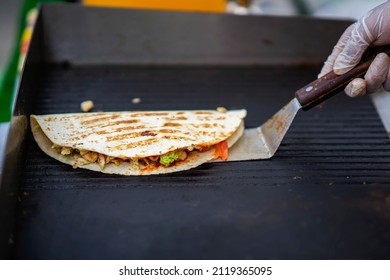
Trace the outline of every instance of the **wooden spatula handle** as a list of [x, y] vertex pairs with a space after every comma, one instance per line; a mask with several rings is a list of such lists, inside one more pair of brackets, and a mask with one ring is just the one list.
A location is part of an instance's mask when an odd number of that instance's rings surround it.
[[375, 59], [376, 55], [382, 52], [390, 54], [390, 46], [385, 46], [372, 48], [366, 51], [362, 58], [360, 63], [354, 68], [346, 73], [342, 75], [337, 75], [332, 71], [320, 78], [308, 84], [297, 91], [296, 91], [295, 95], [298, 100], [302, 106], [302, 110], [307, 110], [321, 103], [327, 99], [333, 96], [339, 92], [352, 80], [365, 74], [373, 60]]

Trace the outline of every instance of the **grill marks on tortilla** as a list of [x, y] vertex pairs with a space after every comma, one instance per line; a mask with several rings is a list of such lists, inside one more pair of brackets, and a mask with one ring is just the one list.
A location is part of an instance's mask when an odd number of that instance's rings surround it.
[[[101, 135], [103, 136], [107, 134], [111, 134], [120, 132], [131, 131], [142, 129], [146, 129], [146, 125], [132, 126], [121, 127], [109, 130], [109, 125], [104, 125], [106, 126], [100, 126], [100, 128], [102, 127], [105, 129], [101, 130], [95, 130], [88, 132], [90, 133], [83, 134], [79, 137], [76, 137], [78, 138], [77, 140], [81, 139], [80, 138], [84, 139], [89, 136], [93, 134]], [[75, 139], [76, 141], [76, 138], [71, 138], [71, 139]]]
[[156, 136], [157, 134], [151, 131], [147, 130], [140, 133], [142, 134], [139, 135], [144, 136]]
[[[145, 130], [147, 126], [143, 125], [133, 125], [121, 127], [120, 125], [127, 124], [135, 124], [140, 122], [140, 120], [136, 119], [132, 120], [123, 120], [111, 122], [104, 124], [98, 125], [97, 123], [98, 129], [93, 126], [86, 126], [89, 130], [89, 132], [83, 134], [78, 137], [69, 138], [71, 139], [69, 140], [74, 140], [78, 141], [78, 140], [87, 138], [89, 136], [94, 134], [103, 136], [124, 131]], [[85, 128], [83, 127], [80, 129], [84, 130]], [[92, 122], [88, 122], [89, 125]], [[115, 126], [120, 126], [118, 127]]]
[[[31, 126], [35, 138], [42, 150], [52, 157], [67, 164], [75, 165], [75, 161], [78, 167], [106, 173], [129, 175], [144, 175], [165, 173], [190, 169], [210, 160], [213, 158], [213, 145], [225, 140], [236, 131], [239, 131], [238, 137], [243, 133], [243, 119], [246, 114], [245, 110], [222, 113], [218, 111], [208, 112], [204, 111], [186, 111], [172, 112], [168, 111], [150, 112], [121, 112], [53, 115], [31, 116]], [[186, 160], [175, 162], [168, 167], [153, 164], [155, 157], [159, 158], [163, 155], [174, 150], [186, 152]], [[75, 149], [76, 154], [69, 158], [58, 153], [57, 146], [68, 149]], [[91, 159], [87, 164], [77, 161], [81, 157], [86, 160]], [[92, 154], [99, 157], [93, 164], [94, 157], [83, 157]], [[235, 137], [229, 144], [232, 144], [239, 138]], [[102, 168], [102, 155], [104, 163]]]
[[129, 132], [131, 133], [127, 133], [113, 136], [109, 136], [105, 138], [106, 140], [106, 142], [120, 141], [129, 138], [127, 139], [136, 138], [143, 136], [142, 133], [143, 132]]
[[[105, 139], [106, 142], [112, 142], [126, 140], [130, 141], [131, 143], [127, 144], [126, 148], [132, 148], [136, 146], [145, 146], [145, 137], [155, 137], [161, 139], [194, 141], [194, 137], [186, 137], [192, 133], [188, 130], [186, 131], [178, 130], [178, 128], [183, 127], [183, 121], [188, 121], [187, 117], [183, 116], [184, 112], [179, 112], [171, 117], [166, 112], [156, 113], [135, 113], [131, 114], [131, 117], [139, 117], [143, 116], [152, 117], [157, 117], [164, 116], [163, 120], [168, 122], [163, 123], [162, 129], [156, 130], [147, 130], [147, 126], [143, 125], [133, 125], [122, 127], [120, 125], [129, 124], [136, 124], [142, 121], [138, 119], [130, 119], [111, 121], [112, 119], [116, 119], [120, 116], [116, 114], [109, 116], [104, 116], [98, 115], [98, 117], [82, 121], [81, 124], [89, 127], [92, 126], [98, 126], [101, 130], [93, 130], [88, 133], [71, 139], [77, 141], [84, 139], [93, 134], [102, 135], [108, 135]], [[212, 129], [218, 127], [225, 129], [225, 126], [221, 124], [211, 122], [216, 119], [221, 120], [227, 119], [223, 116], [214, 119], [210, 116], [211, 112], [202, 111], [194, 113], [197, 115], [196, 119], [202, 123], [197, 125], [192, 123], [187, 126], [194, 129], [204, 129], [199, 134], [203, 136], [207, 136], [216, 137], [216, 133]], [[132, 142], [131, 139], [140, 139], [140, 141]], [[117, 135], [111, 136], [108, 136], [113, 133]], [[125, 132], [122, 134], [116, 134], [121, 132]], [[152, 144], [149, 140], [147, 143]], [[225, 133], [222, 137], [226, 137]], [[112, 128], [117, 126], [117, 128]]]
[[120, 144], [109, 149], [112, 150], [122, 150], [131, 149], [136, 147], [153, 145], [154, 144], [160, 141], [159, 140], [159, 139], [154, 138], [150, 138], [143, 141], [138, 141], [126, 144]]
[[124, 125], [131, 124], [136, 124], [142, 122], [138, 119], [131, 119], [127, 120], [122, 120], [111, 122], [108, 123], [100, 126], [101, 127], [109, 127], [121, 125], [126, 124]]
[[176, 117], [177, 116], [174, 116], [170, 117], [165, 117], [164, 120], [169, 122], [170, 121], [184, 121], [188, 120], [188, 118], [184, 116], [180, 116]]
[[83, 121], [82, 120], [80, 124], [84, 126], [95, 126], [99, 124], [99, 123], [103, 123], [119, 117], [120, 116], [116, 116], [112, 115], [110, 116], [105, 116], [96, 118], [88, 119]]
[[162, 125], [165, 127], [179, 127], [183, 126], [181, 123], [169, 122], [165, 123]]
[[132, 117], [150, 117], [163, 116], [167, 116], [170, 114], [167, 112], [140, 112], [138, 113], [133, 113], [129, 116]]
[[[128, 148], [137, 146], [144, 146], [143, 142], [144, 143], [154, 143], [149, 140], [144, 139], [152, 137], [155, 141], [159, 141], [159, 139], [166, 139], [185, 140], [192, 141], [195, 139], [193, 138], [185, 136], [190, 134], [190, 132], [186, 131], [183, 132], [179, 130], [171, 129], [160, 129], [158, 130], [146, 130], [134, 132], [130, 132], [113, 136], [106, 137], [106, 142], [110, 142], [121, 141], [126, 139], [130, 142]], [[138, 141], [131, 141], [135, 139]]]
[[237, 114], [221, 113], [213, 111], [181, 111], [177, 112], [160, 111], [156, 112], [125, 112], [70, 114], [64, 115], [48, 115], [43, 117], [44, 121], [45, 132], [51, 135], [52, 139], [60, 145], [94, 151], [103, 154], [116, 156], [121, 155], [129, 158], [151, 156], [175, 149], [185, 149], [194, 145], [213, 145], [231, 136], [241, 121]]
[[[80, 137], [75, 137], [71, 139], [74, 140], [79, 141], [80, 139], [84, 139], [93, 134], [101, 135], [105, 135], [116, 134], [115, 136], [108, 136], [104, 139], [108, 142], [116, 141], [120, 141], [126, 139], [130, 140], [133, 138], [163, 136], [159, 138], [171, 139], [173, 138], [167, 138], [165, 134], [187, 135], [191, 133], [187, 131], [183, 133], [181, 130], [173, 129], [168, 128], [178, 128], [184, 126], [180, 123], [170, 122], [162, 124], [164, 128], [157, 130], [148, 130], [146, 125], [140, 125], [120, 127], [121, 124], [133, 123], [137, 123], [139, 120], [126, 120], [124, 121], [120, 121], [110, 122], [105, 125], [100, 125], [99, 128], [104, 128], [100, 130], [93, 130], [86, 134], [81, 135]], [[110, 128], [116, 126], [120, 126], [116, 128]], [[176, 140], [180, 138], [181, 137], [176, 137]], [[122, 132], [124, 134], [117, 134]], [[92, 124], [89, 121], [88, 124]]]
[[110, 136], [106, 137], [106, 141], [110, 142], [113, 141], [118, 141], [123, 140], [127, 138], [130, 140], [133, 138], [139, 138], [141, 139], [143, 137], [153, 137], [158, 136], [162, 134], [169, 133], [180, 133], [180, 131], [176, 131], [170, 130], [172, 131], [164, 130], [156, 130], [150, 131], [152, 130], [143, 130], [145, 131], [131, 132], [113, 136]]
[[[120, 144], [109, 149], [114, 150], [124, 150], [131, 149], [137, 147], [144, 147], [152, 145], [160, 142], [160, 139], [156, 138], [149, 138], [149, 139], [137, 141], [125, 144]], [[187, 137], [171, 135], [164, 135], [160, 137], [160, 138], [168, 140], [182, 140], [191, 141], [194, 139]], [[170, 151], [174, 150], [174, 146], [171, 146]]]
[[194, 113], [197, 115], [212, 115], [213, 113], [212, 112], [204, 111], [199, 111]]

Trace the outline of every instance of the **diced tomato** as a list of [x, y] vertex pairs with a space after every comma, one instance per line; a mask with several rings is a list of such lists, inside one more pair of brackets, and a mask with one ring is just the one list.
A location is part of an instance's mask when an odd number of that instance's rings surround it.
[[216, 143], [214, 154], [214, 159], [222, 158], [220, 159], [224, 160], [227, 160], [228, 158], [228, 145], [227, 141], [223, 141], [217, 144]]

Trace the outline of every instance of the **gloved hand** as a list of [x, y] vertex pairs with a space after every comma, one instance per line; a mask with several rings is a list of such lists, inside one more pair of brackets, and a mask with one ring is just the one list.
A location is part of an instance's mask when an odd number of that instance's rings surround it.
[[[362, 55], [369, 46], [375, 46], [390, 45], [390, 0], [371, 10], [357, 22], [348, 27], [340, 38], [324, 65], [318, 77], [320, 77], [333, 70], [336, 74], [340, 75], [346, 73], [359, 63]], [[348, 84], [345, 89], [346, 94], [351, 97], [361, 96], [366, 93], [372, 93], [383, 87], [386, 91], [390, 91], [390, 59], [386, 53], [380, 53], [371, 64], [364, 78], [355, 79]]]

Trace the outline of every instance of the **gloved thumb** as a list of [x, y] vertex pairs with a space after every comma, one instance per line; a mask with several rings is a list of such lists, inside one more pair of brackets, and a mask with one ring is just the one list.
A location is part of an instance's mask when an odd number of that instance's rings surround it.
[[382, 23], [383, 21], [383, 14], [375, 15], [375, 22], [372, 22], [372, 11], [363, 17], [357, 22], [351, 32], [349, 39], [348, 39], [342, 52], [338, 56], [335, 61], [333, 68], [334, 72], [339, 75], [343, 74], [347, 72], [356, 66], [359, 62], [363, 54], [370, 45], [379, 37]]

